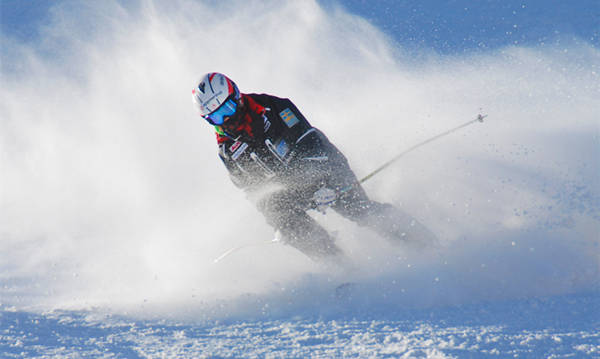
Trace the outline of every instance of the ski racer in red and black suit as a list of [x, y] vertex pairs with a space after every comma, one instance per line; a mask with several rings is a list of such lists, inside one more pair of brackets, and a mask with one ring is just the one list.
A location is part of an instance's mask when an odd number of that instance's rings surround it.
[[341, 252], [325, 229], [306, 213], [308, 209], [317, 208], [323, 211], [328, 205], [343, 216], [363, 225], [368, 226], [380, 234], [391, 239], [408, 240], [416, 233], [430, 233], [412, 218], [390, 205], [370, 200], [358, 182], [345, 157], [327, 138], [321, 131], [311, 125], [290, 100], [264, 94], [241, 94], [234, 82], [220, 73], [209, 73], [204, 76], [193, 92], [194, 101], [202, 116], [210, 123], [215, 126], [219, 148], [219, 156], [228, 170], [234, 184], [248, 193], [271, 226], [279, 232], [283, 242], [293, 246], [315, 260], [336, 255]]

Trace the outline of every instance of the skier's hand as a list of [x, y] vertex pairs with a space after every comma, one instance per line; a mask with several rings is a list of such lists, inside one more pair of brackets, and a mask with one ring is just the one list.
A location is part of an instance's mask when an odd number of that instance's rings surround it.
[[337, 199], [337, 195], [335, 191], [331, 189], [326, 187], [322, 187], [322, 188], [315, 192], [312, 199], [315, 205], [317, 210], [324, 213], [326, 208], [331, 204]]

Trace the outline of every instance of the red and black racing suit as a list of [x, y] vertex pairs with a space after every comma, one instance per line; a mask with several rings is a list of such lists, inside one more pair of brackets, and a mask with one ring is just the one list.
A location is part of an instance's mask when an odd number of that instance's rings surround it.
[[220, 157], [229, 171], [233, 183], [255, 197], [257, 206], [271, 226], [280, 231], [284, 243], [294, 246], [310, 257], [316, 259], [336, 254], [340, 251], [328, 233], [312, 218], [305, 211], [310, 208], [312, 195], [323, 185], [336, 191], [345, 190], [331, 206], [336, 212], [360, 224], [369, 226], [384, 236], [398, 239], [407, 235], [403, 228], [414, 224], [414, 220], [390, 205], [371, 201], [359, 184], [345, 157], [327, 138], [322, 132], [312, 126], [289, 99], [284, 99], [264, 94], [242, 94], [244, 114], [232, 126], [217, 128], [217, 136]]

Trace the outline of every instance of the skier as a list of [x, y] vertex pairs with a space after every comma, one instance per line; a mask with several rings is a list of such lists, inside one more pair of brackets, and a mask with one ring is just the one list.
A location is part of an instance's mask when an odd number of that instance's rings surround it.
[[241, 94], [235, 83], [223, 74], [213, 72], [204, 75], [192, 92], [194, 103], [201, 116], [215, 128], [220, 157], [227, 169], [234, 184], [246, 192], [266, 218], [267, 223], [279, 232], [283, 242], [296, 248], [315, 260], [334, 257], [342, 252], [327, 231], [305, 212], [312, 207], [323, 212], [329, 206], [343, 216], [363, 226], [367, 226], [386, 238], [399, 241], [414, 241], [431, 239], [431, 233], [414, 219], [391, 205], [370, 200], [358, 182], [345, 157], [327, 138], [321, 131], [311, 125], [290, 100], [264, 94]]

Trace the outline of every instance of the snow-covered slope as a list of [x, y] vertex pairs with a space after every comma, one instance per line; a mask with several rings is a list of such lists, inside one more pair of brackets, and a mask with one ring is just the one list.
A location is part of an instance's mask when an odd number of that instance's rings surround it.
[[597, 357], [599, 349], [598, 319], [597, 315], [599, 308], [597, 296], [586, 295], [566, 296], [482, 304], [445, 308], [435, 308], [424, 311], [405, 311], [402, 315], [371, 318], [327, 318], [301, 317], [289, 319], [272, 319], [267, 316], [264, 320], [199, 323], [167, 323], [156, 320], [138, 320], [101, 314], [96, 311], [63, 312], [59, 311], [37, 314], [18, 312], [2, 312], [3, 331], [0, 351], [7, 357], [49, 357], [68, 358], [72, 357], [173, 358], [203, 357], [336, 358], [342, 357], [355, 358], [375, 357], [380, 358], [489, 358], [507, 357], [530, 358]]

